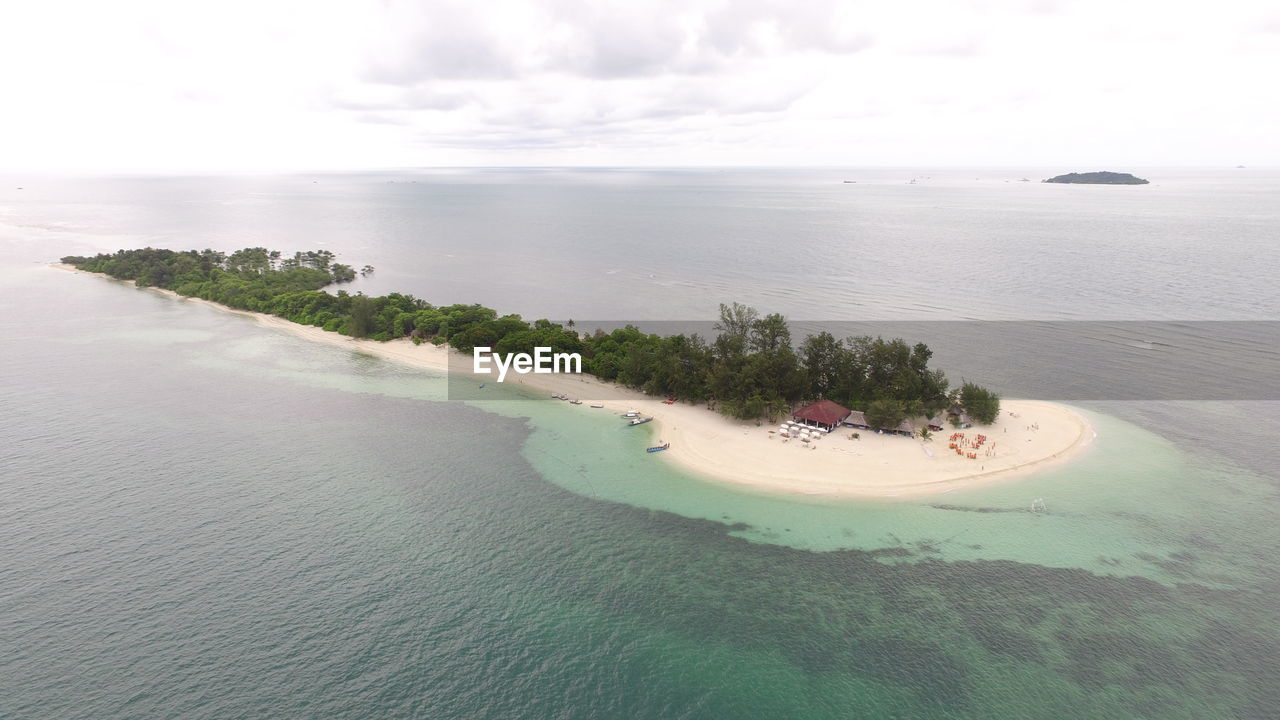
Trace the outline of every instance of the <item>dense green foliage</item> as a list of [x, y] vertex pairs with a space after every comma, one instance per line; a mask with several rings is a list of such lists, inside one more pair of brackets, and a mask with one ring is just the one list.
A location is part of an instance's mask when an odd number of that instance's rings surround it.
[[993, 423], [999, 414], [1000, 404], [1000, 399], [998, 395], [975, 384], [966, 382], [961, 388], [959, 396], [959, 404], [970, 415], [980, 423], [987, 424]]
[[283, 310], [297, 306], [300, 296], [306, 296], [312, 305], [319, 304], [331, 309], [336, 308], [339, 298], [317, 290], [331, 284], [351, 280], [355, 275], [348, 266], [332, 263], [334, 255], [327, 251], [300, 253], [291, 258], [282, 258], [280, 253], [262, 248], [248, 248], [228, 254], [211, 250], [176, 252], [171, 250], [147, 248], [95, 256], [91, 258], [65, 257], [62, 261], [88, 271], [103, 273], [115, 278], [134, 281], [139, 286], [153, 286], [172, 290], [186, 296], [198, 297], [236, 308], [280, 315], [299, 322], [309, 322]]
[[1128, 173], [1119, 173], [1107, 171], [1076, 173], [1070, 173], [1053, 177], [1042, 181], [1048, 183], [1089, 184], [1126, 184], [1130, 185], [1141, 184], [1149, 184], [1148, 180], [1136, 177]]
[[886, 397], [874, 400], [869, 403], [865, 411], [866, 420], [870, 426], [878, 428], [894, 428], [902, 422], [908, 415], [906, 407], [903, 403], [895, 399]]
[[384, 341], [402, 337], [447, 344], [463, 354], [484, 345], [499, 353], [533, 352], [535, 346], [583, 356], [583, 371], [652, 394], [705, 403], [736, 419], [775, 418], [786, 415], [798, 402], [826, 398], [864, 412], [873, 427], [893, 428], [905, 418], [933, 414], [960, 404], [981, 422], [991, 422], [999, 412], [998, 396], [967, 383], [957, 397], [949, 395], [946, 375], [927, 366], [933, 354], [925, 344], [908, 345], [904, 340], [861, 337], [838, 339], [825, 332], [806, 337], [796, 348], [786, 320], [779, 314], [760, 315], [755, 309], [738, 304], [722, 305], [715, 339], [679, 334], [664, 337], [642, 332], [633, 326], [586, 335], [544, 319], [528, 323], [518, 315], [498, 316], [494, 310], [478, 305], [435, 306], [411, 296], [395, 293], [378, 297], [321, 290], [326, 286], [354, 279], [355, 271], [326, 251], [298, 253], [289, 258], [262, 248], [247, 248], [228, 255], [210, 250], [181, 252], [149, 248], [88, 257], [65, 257], [62, 261], [86, 270], [217, 302], [235, 308], [266, 313], [351, 336]]

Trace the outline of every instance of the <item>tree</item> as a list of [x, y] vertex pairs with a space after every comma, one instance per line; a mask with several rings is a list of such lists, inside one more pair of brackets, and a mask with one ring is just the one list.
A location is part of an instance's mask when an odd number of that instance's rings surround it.
[[350, 313], [348, 327], [349, 333], [352, 337], [361, 338], [368, 336], [373, 330], [375, 317], [377, 313], [377, 304], [374, 299], [360, 294], [351, 297]]
[[[670, 395], [719, 407], [722, 413], [746, 419], [784, 415], [797, 400], [818, 396], [866, 409], [868, 419], [875, 427], [894, 428], [908, 415], [949, 406], [945, 375], [927, 368], [933, 353], [924, 345], [866, 337], [838, 341], [827, 332], [806, 338], [797, 354], [786, 319], [778, 314], [761, 315], [753, 308], [741, 304], [721, 305], [717, 337], [709, 343], [698, 336], [645, 334], [633, 326], [580, 336], [572, 319], [566, 329], [544, 318], [528, 324], [518, 315], [498, 316], [495, 310], [476, 304], [458, 304], [436, 307], [410, 295], [394, 293], [379, 297], [322, 290], [336, 282], [354, 278], [353, 266], [334, 262], [334, 254], [326, 250], [298, 252], [289, 257], [265, 248], [246, 248], [230, 253], [143, 248], [90, 257], [68, 256], [63, 260], [88, 271], [156, 286], [241, 309], [268, 313], [330, 331], [379, 340], [408, 336], [451, 346], [463, 354], [482, 344], [504, 352], [529, 352], [535, 347], [550, 347], [556, 352], [582, 352], [584, 371], [658, 395]], [[999, 397], [968, 383], [954, 398], [980, 422], [990, 423], [999, 415]]]
[[764, 410], [767, 420], [771, 423], [775, 422], [778, 418], [784, 418], [791, 412], [791, 404], [778, 395], [773, 395], [766, 399], [765, 409]]
[[758, 313], [754, 308], [734, 302], [731, 306], [719, 304], [720, 319], [714, 328], [724, 336], [746, 339], [758, 317]]
[[760, 353], [772, 353], [784, 349], [791, 350], [791, 334], [785, 319], [782, 315], [774, 313], [755, 320], [751, 322], [748, 346], [751, 352]]
[[882, 429], [892, 429], [898, 426], [907, 416], [907, 410], [902, 402], [891, 398], [882, 398], [869, 404], [865, 413], [868, 424], [873, 428]]
[[824, 398], [829, 397], [848, 368], [847, 355], [842, 343], [827, 332], [823, 331], [816, 335], [807, 336], [801, 347], [800, 356], [807, 378], [809, 392], [813, 397]]
[[350, 266], [343, 264], [335, 263], [330, 267], [330, 272], [335, 282], [340, 283], [353, 281], [355, 277], [355, 270]]
[[999, 415], [1000, 407], [1000, 399], [998, 395], [973, 383], [965, 382], [961, 389], [959, 398], [961, 406], [967, 413], [980, 423], [985, 424], [992, 424]]

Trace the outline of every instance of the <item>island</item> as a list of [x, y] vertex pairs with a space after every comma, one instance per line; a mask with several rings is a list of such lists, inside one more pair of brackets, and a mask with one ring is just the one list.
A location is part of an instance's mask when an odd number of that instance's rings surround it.
[[1043, 180], [1046, 183], [1091, 184], [1134, 185], [1149, 184], [1149, 180], [1136, 177], [1131, 174], [1106, 171], [1078, 173], [1070, 173]]
[[1006, 399], [970, 381], [954, 389], [943, 372], [928, 366], [933, 353], [925, 344], [877, 337], [837, 338], [823, 331], [794, 344], [786, 318], [737, 303], [721, 305], [716, 337], [647, 334], [634, 326], [580, 333], [573, 322], [529, 321], [476, 304], [437, 305], [401, 292], [376, 297], [324, 289], [352, 281], [353, 271], [326, 251], [285, 254], [253, 247], [231, 253], [145, 248], [89, 257], [64, 257], [60, 269], [100, 274], [168, 295], [246, 315], [267, 326], [431, 371], [468, 376], [473, 348], [484, 346], [500, 353], [527, 353], [541, 347], [582, 356], [582, 374], [523, 375], [505, 386], [545, 399], [547, 395], [615, 423], [620, 413], [650, 419], [660, 456], [698, 476], [779, 492], [840, 497], [918, 497], [988, 484], [1038, 470], [1075, 454], [1093, 439], [1087, 420], [1071, 408], [1047, 402]]

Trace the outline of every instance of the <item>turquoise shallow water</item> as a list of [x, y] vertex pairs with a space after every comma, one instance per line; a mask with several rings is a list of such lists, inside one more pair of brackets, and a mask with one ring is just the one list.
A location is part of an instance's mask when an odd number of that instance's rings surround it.
[[[829, 502], [766, 495], [684, 476], [639, 451], [649, 440], [562, 404], [501, 398], [481, 403], [446, 402], [440, 378], [259, 327], [241, 317], [37, 265], [47, 250], [25, 238], [10, 240], [1, 269], [0, 367], [0, 718], [531, 717], [1270, 718], [1280, 706], [1280, 619], [1273, 403], [1096, 403], [1082, 407], [1100, 433], [1095, 449], [1079, 461], [1042, 475], [976, 491], [913, 501]], [[1047, 514], [1023, 512], [1033, 498], [1044, 498]], [[1189, 409], [1205, 421], [1198, 428], [1183, 422]]]

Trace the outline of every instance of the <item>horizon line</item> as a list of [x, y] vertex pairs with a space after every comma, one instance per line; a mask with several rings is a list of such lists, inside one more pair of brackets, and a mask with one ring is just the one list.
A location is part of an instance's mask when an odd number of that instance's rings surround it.
[[[871, 164], [865, 165], [825, 164], [675, 165], [630, 165], [626, 164], [560, 165], [533, 164], [523, 165], [418, 165], [388, 166], [235, 168], [82, 168], [76, 169], [0, 168], [0, 175], [78, 176], [189, 175], [276, 175], [454, 171], [458, 170], [547, 171], [575, 170], [580, 171], [708, 171], [797, 170], [831, 171], [868, 170], [1042, 170], [1054, 165], [1064, 165], [1059, 169], [1069, 172], [1090, 172], [1098, 170], [1080, 170], [1085, 165], [1077, 164], [1076, 169], [1066, 169], [1065, 164], [1053, 163], [1031, 164], [903, 164]], [[1280, 169], [1280, 164], [1243, 165], [1213, 164], [1141, 164], [1124, 165], [1117, 163], [1113, 165], [1133, 169], [1228, 170]]]

